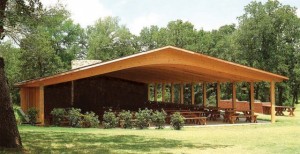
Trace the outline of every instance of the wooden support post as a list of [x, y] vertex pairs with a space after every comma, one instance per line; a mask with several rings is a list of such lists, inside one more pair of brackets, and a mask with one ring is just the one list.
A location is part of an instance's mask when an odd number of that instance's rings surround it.
[[165, 83], [162, 83], [162, 102], [165, 102]]
[[155, 83], [154, 86], [154, 101], [157, 102], [157, 83]]
[[270, 96], [271, 110], [271, 123], [275, 123], [275, 82], [273, 81], [271, 81], [270, 86]]
[[184, 85], [182, 82], [180, 85], [180, 104], [184, 104]]
[[191, 102], [193, 106], [195, 104], [195, 100], [194, 87], [194, 83], [192, 83], [191, 86]]
[[174, 97], [175, 99], [174, 94], [174, 85], [175, 84], [171, 83], [171, 102], [174, 103]]
[[232, 108], [235, 109], [236, 109], [236, 84], [234, 81], [232, 84]]
[[254, 82], [250, 82], [250, 104], [251, 114], [253, 117], [254, 113]]
[[71, 106], [75, 105], [74, 104], [74, 81], [71, 81]]
[[206, 90], [206, 82], [203, 82], [202, 86], [203, 92], [203, 107], [206, 107], [206, 101], [207, 97]]
[[21, 109], [25, 112], [27, 112], [28, 104], [26, 100], [27, 96], [26, 98], [26, 88], [22, 87], [20, 89], [20, 97]]
[[39, 89], [39, 109], [38, 107], [39, 115], [39, 119], [42, 125], [44, 125], [44, 86], [40, 86]]
[[152, 100], [151, 99], [151, 84], [149, 82], [148, 87], [148, 101]]
[[216, 107], [219, 107], [220, 99], [221, 92], [220, 87], [220, 82], [217, 82], [217, 94]]

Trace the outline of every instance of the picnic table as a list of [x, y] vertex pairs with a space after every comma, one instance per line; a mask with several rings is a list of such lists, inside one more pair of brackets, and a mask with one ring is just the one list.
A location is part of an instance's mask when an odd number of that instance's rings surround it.
[[286, 111], [289, 112], [289, 116], [294, 116], [294, 113], [295, 107], [283, 106], [275, 106], [275, 111], [276, 111], [275, 115], [278, 116], [284, 116], [284, 113], [282, 112]]
[[[206, 125], [206, 121], [207, 117], [205, 117], [205, 112], [201, 111], [197, 111], [183, 110], [167, 110], [165, 111], [169, 114], [168, 115], [172, 114], [176, 112], [179, 112], [184, 118], [187, 124], [188, 123], [199, 124]], [[171, 119], [167, 119], [168, 122]], [[170, 116], [167, 117], [170, 118]]]
[[[278, 116], [284, 116], [284, 113], [282, 112], [286, 111], [289, 112], [289, 116], [296, 116], [294, 115], [295, 107], [285, 106], [275, 106], [275, 113], [276, 111], [275, 115]], [[264, 106], [263, 107], [263, 113], [266, 114], [271, 114], [271, 107], [270, 105], [266, 105]]]
[[233, 109], [227, 109], [229, 110], [225, 110], [225, 112], [223, 116], [224, 117], [223, 122], [228, 122], [234, 124], [237, 119], [237, 117], [239, 114], [240, 113], [235, 113], [235, 110]]
[[191, 123], [195, 124], [206, 125], [206, 121], [207, 117], [205, 117], [205, 112], [201, 111], [180, 111], [180, 113], [184, 118], [186, 122], [187, 123]]
[[219, 118], [221, 116], [220, 112], [220, 108], [216, 107], [209, 107], [205, 109], [206, 112], [206, 116], [211, 120], [216, 121], [218, 117]]
[[249, 110], [240, 110], [238, 111], [243, 113], [244, 114], [240, 114], [237, 118], [238, 121], [240, 117], [241, 118], [246, 118], [246, 122], [258, 123], [257, 122], [257, 116], [259, 115], [255, 115], [253, 114], [252, 116], [251, 112], [253, 111]]

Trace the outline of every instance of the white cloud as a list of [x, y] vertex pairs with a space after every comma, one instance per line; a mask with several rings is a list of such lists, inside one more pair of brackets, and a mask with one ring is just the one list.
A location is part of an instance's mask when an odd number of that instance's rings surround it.
[[[82, 0], [62, 0], [59, 2], [66, 5], [67, 10], [69, 10], [71, 14], [71, 18], [73, 19], [75, 23], [79, 23], [82, 27], [86, 27], [86, 26], [94, 24], [95, 21], [101, 17], [112, 16], [112, 12], [108, 9], [104, 7], [104, 6], [100, 1], [96, 0], [80, 1]], [[42, 2], [45, 6], [49, 6], [53, 5], [58, 1], [52, 0], [53, 1], [48, 0], [42, 0]]]
[[137, 18], [136, 17], [130, 25], [129, 23], [129, 28], [133, 34], [138, 35], [139, 35], [141, 29], [148, 26], [153, 25], [157, 25], [158, 21], [159, 23], [160, 17], [158, 14], [152, 13], [150, 13], [145, 16], [141, 16]]
[[298, 7], [297, 12], [297, 14], [300, 19], [300, 9]]
[[67, 7], [67, 9], [71, 12], [73, 20], [78, 23], [82, 25], [80, 26], [87, 27], [85, 26], [94, 24], [95, 21], [101, 17], [110, 16], [112, 15], [112, 12], [104, 7], [104, 5], [99, 2], [101, 1], [95, 0], [84, 1], [74, 0], [68, 0]]

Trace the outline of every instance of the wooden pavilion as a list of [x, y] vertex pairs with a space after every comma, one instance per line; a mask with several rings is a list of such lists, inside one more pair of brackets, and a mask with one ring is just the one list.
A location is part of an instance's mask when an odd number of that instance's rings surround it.
[[[20, 88], [21, 106], [24, 111], [31, 107], [36, 107], [39, 111], [38, 119], [43, 123], [48, 119], [50, 113], [53, 108], [60, 107], [76, 107], [85, 110], [99, 110], [104, 106], [111, 103], [121, 106], [142, 103], [150, 99], [150, 84], [155, 85], [162, 84], [162, 99], [164, 100], [165, 87], [166, 83], [171, 85], [171, 102], [174, 102], [174, 84], [180, 84], [180, 103], [184, 103], [183, 96], [183, 84], [186, 83], [196, 84], [201, 83], [205, 85], [208, 83], [217, 83], [217, 104], [220, 100], [220, 83], [228, 82], [232, 83], [232, 107], [236, 108], [236, 83], [241, 82], [249, 82], [250, 86], [250, 109], [254, 102], [254, 83], [264, 81], [270, 83], [271, 121], [275, 123], [275, 83], [289, 79], [283, 76], [212, 57], [172, 46], [167, 46], [162, 48], [140, 53], [125, 57], [105, 62], [95, 64], [75, 69], [69, 71], [46, 77], [22, 82], [15, 84]], [[206, 86], [203, 86], [203, 105], [206, 105]], [[193, 105], [195, 101], [194, 89], [192, 85], [191, 94], [191, 101]], [[154, 85], [154, 100], [157, 100], [156, 87]]]

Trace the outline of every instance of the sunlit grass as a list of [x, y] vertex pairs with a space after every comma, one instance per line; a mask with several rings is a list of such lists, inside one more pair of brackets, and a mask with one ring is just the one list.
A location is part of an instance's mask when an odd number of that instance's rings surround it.
[[[19, 128], [25, 150], [22, 152], [29, 153], [299, 153], [300, 149], [300, 118], [298, 117], [299, 109], [297, 109], [294, 117], [285, 116], [281, 117], [277, 117], [277, 123], [273, 124], [235, 126], [227, 127], [221, 126], [213, 127], [185, 128], [181, 131], [171, 130], [170, 128], [162, 130], [149, 129], [145, 130], [106, 129], [87, 129], [71, 128], [49, 127], [43, 127], [21, 126]], [[260, 119], [270, 120], [270, 115], [259, 115]]]

